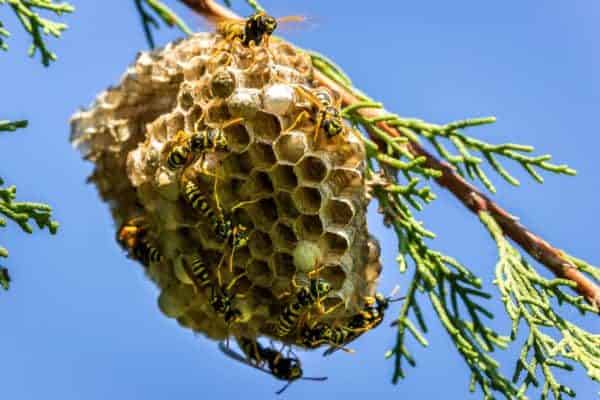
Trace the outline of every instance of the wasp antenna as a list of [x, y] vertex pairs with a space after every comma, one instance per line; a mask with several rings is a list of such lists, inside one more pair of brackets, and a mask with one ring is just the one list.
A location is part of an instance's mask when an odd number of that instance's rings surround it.
[[303, 377], [300, 379], [304, 380], [317, 381], [324, 381], [328, 380], [328, 377]]
[[232, 280], [227, 287], [227, 291], [231, 290], [231, 289], [237, 282], [241, 278], [247, 275], [247, 272], [243, 272], [234, 278]]
[[251, 200], [239, 202], [239, 203], [232, 207], [231, 211], [233, 212], [234, 211], [241, 207], [259, 202], [263, 198], [259, 198], [257, 199]]
[[388, 302], [392, 303], [394, 302], [398, 302], [406, 299], [407, 296], [400, 296], [402, 297], [393, 298], [388, 300]]

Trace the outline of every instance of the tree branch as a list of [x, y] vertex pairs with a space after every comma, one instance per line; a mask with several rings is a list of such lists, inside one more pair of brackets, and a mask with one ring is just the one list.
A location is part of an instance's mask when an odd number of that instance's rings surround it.
[[[439, 160], [416, 142], [412, 141], [406, 143], [410, 152], [417, 157], [425, 157], [426, 161], [422, 166], [441, 171], [441, 175], [435, 178], [438, 184], [449, 191], [470, 210], [477, 216], [481, 212], [488, 212], [500, 226], [504, 234], [510, 238], [558, 277], [570, 280], [576, 283], [575, 290], [584, 297], [592, 305], [600, 310], [600, 288], [579, 271], [577, 267], [570, 257], [535, 234], [519, 223], [518, 217], [513, 216], [456, 173], [455, 169], [449, 164]], [[241, 19], [234, 12], [212, 0], [180, 0], [190, 8], [210, 20], [216, 20], [224, 18], [235, 19]], [[318, 84], [328, 87], [341, 95], [343, 104], [350, 105], [362, 102], [363, 98], [316, 69], [313, 78]], [[383, 109], [361, 108], [358, 112], [366, 118], [375, 118], [383, 116], [387, 113]], [[377, 126], [393, 137], [402, 136], [402, 132], [384, 122], [379, 122]]]

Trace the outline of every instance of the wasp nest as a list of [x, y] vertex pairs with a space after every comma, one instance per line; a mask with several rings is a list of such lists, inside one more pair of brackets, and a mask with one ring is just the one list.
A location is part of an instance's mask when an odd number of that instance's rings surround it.
[[[230, 335], [249, 337], [275, 336], [281, 313], [296, 297], [297, 290], [315, 277], [329, 283], [331, 290], [310, 312], [306, 312], [300, 323], [344, 323], [364, 306], [366, 297], [374, 294], [380, 270], [378, 243], [369, 236], [366, 224], [365, 150], [358, 134], [348, 127], [334, 138], [315, 132], [320, 110], [303, 93], [314, 91], [311, 80], [312, 66], [308, 56], [273, 38], [268, 47], [245, 47], [212, 34], [199, 34], [154, 52], [140, 54], [118, 85], [101, 93], [90, 109], [76, 113], [72, 120], [72, 141], [96, 167], [90, 179], [95, 183], [103, 199], [109, 203], [117, 227], [136, 217], [144, 219], [144, 243], [161, 254], [147, 261], [147, 274], [161, 290], [158, 302], [161, 312], [194, 331], [220, 341]], [[170, 156], [186, 137], [203, 131], [211, 141], [222, 140], [223, 146], [213, 146], [188, 159], [181, 168], [171, 165]], [[227, 324], [210, 301], [218, 287], [225, 288], [239, 316]], [[218, 219], [221, 214], [230, 217], [230, 235], [245, 233], [244, 241], [225, 240], [214, 233], [226, 219]], [[199, 259], [204, 267], [206, 285], [195, 285], [192, 271]], [[197, 197], [185, 196], [184, 182], [194, 182]], [[299, 344], [297, 329], [279, 340]]]

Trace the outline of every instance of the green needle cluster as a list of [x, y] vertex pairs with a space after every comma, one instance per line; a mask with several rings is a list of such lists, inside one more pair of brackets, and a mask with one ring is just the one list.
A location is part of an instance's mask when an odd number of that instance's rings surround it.
[[[39, 51], [43, 65], [47, 66], [57, 58], [55, 54], [49, 50], [45, 41], [45, 37], [50, 35], [59, 38], [64, 30], [67, 29], [67, 24], [56, 22], [41, 15], [41, 11], [54, 14], [59, 17], [66, 13], [71, 13], [75, 10], [73, 6], [65, 2], [56, 3], [52, 0], [0, 0], [0, 6], [7, 5], [13, 10], [22, 26], [25, 30], [32, 38], [32, 44], [29, 50], [29, 54], [32, 58]], [[0, 20], [0, 50], [7, 50], [8, 47], [3, 39], [10, 36], [9, 31], [4, 28]]]
[[[0, 228], [5, 227], [8, 220], [13, 220], [25, 233], [32, 233], [33, 231], [30, 221], [35, 222], [39, 229], [48, 228], [51, 234], [55, 234], [58, 228], [58, 222], [51, 220], [51, 207], [45, 204], [29, 202], [20, 202], [16, 201], [16, 186], [4, 187], [4, 180], [0, 176]], [[27, 126], [27, 121], [0, 121], [0, 132], [10, 132]], [[0, 266], [0, 287], [8, 290], [10, 282], [10, 275], [5, 267]], [[0, 257], [4, 258], [8, 257], [8, 250], [0, 245]]]
[[160, 26], [157, 17], [165, 23], [169, 27], [177, 26], [181, 31], [187, 35], [191, 35], [192, 31], [185, 23], [182, 19], [160, 0], [134, 0], [136, 8], [140, 16], [145, 35], [150, 48], [154, 49], [155, 45], [154, 37], [151, 29], [159, 29]]
[[[488, 213], [481, 213], [480, 218], [488, 230], [498, 246], [499, 260], [496, 266], [496, 276], [495, 283], [499, 288], [505, 308], [513, 323], [511, 331], [511, 340], [515, 340], [520, 325], [525, 325], [528, 331], [528, 335], [517, 360], [513, 380], [514, 384], [521, 382], [519, 393], [523, 393], [531, 386], [542, 386], [542, 399], [547, 398], [551, 392], [556, 400], [562, 399], [563, 393], [574, 398], [575, 392], [567, 386], [558, 382], [552, 370], [556, 368], [571, 371], [574, 367], [563, 360], [568, 359], [580, 364], [592, 379], [600, 382], [600, 335], [595, 335], [580, 328], [559, 315], [559, 307], [553, 306], [552, 299], [556, 299], [559, 305], [574, 307], [582, 313], [597, 311], [580, 296], [573, 296], [566, 293], [562, 289], [572, 286], [573, 282], [562, 279], [547, 279], [542, 277], [526, 262], [518, 251], [512, 247], [493, 218]], [[538, 378], [540, 370], [543, 382]]]

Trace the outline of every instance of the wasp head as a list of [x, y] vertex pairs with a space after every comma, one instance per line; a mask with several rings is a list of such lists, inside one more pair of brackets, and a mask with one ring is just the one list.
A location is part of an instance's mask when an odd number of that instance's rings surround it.
[[277, 20], [273, 17], [269, 15], [263, 13], [258, 16], [259, 20], [258, 21], [259, 25], [262, 29], [266, 35], [270, 35], [274, 32], [277, 27]]

